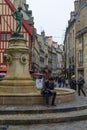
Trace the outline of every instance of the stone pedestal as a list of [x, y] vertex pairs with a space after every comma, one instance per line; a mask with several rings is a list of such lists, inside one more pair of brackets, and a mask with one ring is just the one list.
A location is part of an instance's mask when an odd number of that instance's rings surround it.
[[6, 52], [7, 56], [8, 69], [7, 73], [4, 79], [0, 83], [0, 93], [9, 94], [32, 94], [37, 93], [37, 90], [35, 86], [35, 82], [32, 79], [30, 75], [28, 70], [29, 58], [29, 49], [26, 45], [26, 40], [22, 38], [11, 38], [9, 42], [10, 42], [10, 44], [8, 48], [7, 47], [5, 54]]

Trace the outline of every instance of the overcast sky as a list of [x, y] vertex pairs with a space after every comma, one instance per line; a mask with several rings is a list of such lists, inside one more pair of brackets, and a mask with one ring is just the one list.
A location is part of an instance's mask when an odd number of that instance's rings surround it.
[[67, 26], [68, 25], [68, 21], [70, 18], [70, 12], [74, 10], [74, 0], [26, 0], [26, 3], [29, 4], [29, 9], [32, 10], [33, 15], [35, 24], [35, 26], [37, 29], [37, 33], [40, 34], [42, 30], [44, 30], [47, 37], [48, 36], [53, 36], [53, 40], [59, 43], [59, 44], [63, 42], [64, 38], [64, 34]]

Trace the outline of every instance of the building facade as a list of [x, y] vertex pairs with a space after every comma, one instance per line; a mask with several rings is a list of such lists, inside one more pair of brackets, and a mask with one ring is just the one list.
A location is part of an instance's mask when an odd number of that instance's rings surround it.
[[[87, 0], [76, 0], [74, 3], [74, 9], [75, 9], [73, 13], [71, 13], [71, 18], [70, 18], [68, 26], [66, 30], [64, 44], [65, 44], [65, 48], [66, 68], [67, 69], [70, 71], [69, 69], [72, 69], [73, 69], [77, 79], [80, 73], [83, 74], [87, 85], [87, 21], [86, 23], [87, 19]], [[69, 68], [70, 64], [71, 64], [71, 67]], [[74, 66], [72, 66], [73, 63]]]
[[65, 45], [65, 49], [64, 47], [65, 51], [65, 57], [66, 61], [65, 59], [66, 63], [65, 61], [66, 73], [66, 78], [67, 76], [70, 80], [72, 74], [75, 74], [76, 62], [76, 58], [75, 60], [76, 56], [76, 52], [75, 54], [76, 50], [75, 37], [75, 21], [74, 12], [71, 12], [71, 18], [68, 23], [68, 26], [66, 30], [65, 39], [64, 43]]
[[[1, 66], [5, 65], [4, 58], [5, 54], [4, 51], [9, 45], [9, 40], [11, 37], [11, 36], [15, 30], [16, 26], [16, 22], [13, 17], [12, 14], [16, 9], [12, 2], [13, 1], [7, 0], [0, 0], [0, 66]], [[31, 41], [32, 29], [28, 23], [23, 19], [22, 23], [23, 25], [21, 31], [21, 32], [24, 36], [24, 37], [27, 41], [27, 43], [26, 43], [29, 48], [30, 48], [31, 44]], [[29, 58], [29, 67], [30, 65], [30, 56]]]

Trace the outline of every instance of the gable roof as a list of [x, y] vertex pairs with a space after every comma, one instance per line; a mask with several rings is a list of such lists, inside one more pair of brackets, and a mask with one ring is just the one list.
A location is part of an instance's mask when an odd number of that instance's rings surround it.
[[[23, 26], [29, 34], [32, 35], [32, 28], [23, 18], [22, 23]], [[10, 0], [4, 0], [7, 4], [13, 13], [16, 9]]]

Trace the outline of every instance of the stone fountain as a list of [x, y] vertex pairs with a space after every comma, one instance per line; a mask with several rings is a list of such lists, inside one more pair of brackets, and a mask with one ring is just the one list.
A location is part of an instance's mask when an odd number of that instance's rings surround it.
[[[3, 104], [8, 105], [8, 104], [13, 105], [16, 104], [14, 105], [26, 104], [24, 105], [39, 104], [44, 104], [44, 97], [40, 94], [40, 90], [37, 89], [35, 85], [35, 83], [32, 79], [29, 72], [28, 71], [29, 57], [29, 49], [26, 45], [26, 40], [23, 38], [13, 37], [9, 40], [10, 44], [9, 46], [5, 51], [7, 55], [7, 58], [8, 70], [6, 75], [3, 80], [3, 81], [0, 82], [0, 104]], [[75, 91], [73, 90], [67, 89], [63, 89], [57, 88], [57, 98], [56, 102], [59, 103], [73, 100], [75, 97]]]
[[[35, 82], [32, 79], [28, 70], [29, 58], [29, 49], [26, 44], [26, 39], [24, 39], [23, 35], [19, 34], [21, 28], [20, 23], [20, 22], [22, 21], [16, 21], [19, 22], [20, 24], [17, 26], [16, 30], [9, 41], [9, 46], [5, 51], [5, 52], [7, 55], [6, 60], [7, 58], [8, 69], [7, 73], [3, 80], [4, 81], [0, 81], [0, 105], [4, 104], [5, 105], [22, 105], [43, 104], [45, 103], [44, 98], [40, 93], [40, 89], [39, 91], [35, 86]], [[66, 89], [58, 89], [57, 87], [57, 96], [56, 103], [67, 102], [75, 99], [75, 96], [76, 94], [74, 90]], [[21, 8], [19, 8], [18, 16], [20, 13]], [[21, 13], [21, 17], [22, 19], [22, 15]]]

